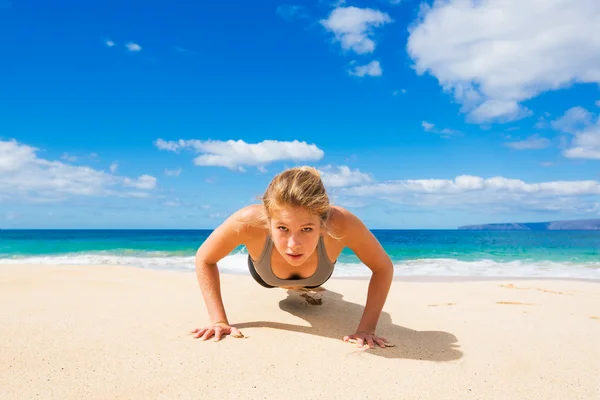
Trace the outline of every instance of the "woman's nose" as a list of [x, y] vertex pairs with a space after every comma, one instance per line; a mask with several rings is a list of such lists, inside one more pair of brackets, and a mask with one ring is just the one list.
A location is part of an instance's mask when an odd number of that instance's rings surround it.
[[300, 246], [300, 243], [295, 235], [291, 235], [288, 240], [288, 247], [292, 249]]

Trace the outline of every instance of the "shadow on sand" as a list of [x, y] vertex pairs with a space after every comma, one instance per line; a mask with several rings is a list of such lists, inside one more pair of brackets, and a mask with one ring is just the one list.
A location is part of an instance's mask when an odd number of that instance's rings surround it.
[[[344, 336], [354, 332], [364, 310], [364, 306], [346, 301], [341, 294], [328, 290], [323, 293], [323, 305], [311, 305], [303, 298], [296, 293], [288, 290], [288, 297], [280, 301], [280, 309], [302, 319], [309, 323], [311, 327], [266, 321], [256, 321], [233, 324], [239, 329], [260, 327], [278, 329], [321, 336], [341, 341]], [[393, 324], [389, 313], [383, 312], [380, 317], [376, 333], [395, 345], [395, 347], [368, 349], [366, 347], [362, 350], [381, 357], [434, 361], [439, 362], [456, 360], [462, 358], [462, 352], [458, 349], [457, 338], [451, 333], [440, 331], [418, 331]], [[357, 346], [351, 343], [346, 346]]]

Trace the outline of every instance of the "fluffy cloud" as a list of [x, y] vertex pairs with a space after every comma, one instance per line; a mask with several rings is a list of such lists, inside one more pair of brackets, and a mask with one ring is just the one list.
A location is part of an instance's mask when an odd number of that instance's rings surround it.
[[129, 186], [137, 189], [148, 190], [153, 189], [156, 185], [156, 179], [147, 175], [134, 179], [119, 176], [99, 170], [83, 166], [75, 166], [59, 161], [52, 161], [37, 157], [36, 148], [12, 140], [10, 141], [0, 141], [0, 194], [0, 200], [21, 199], [32, 201], [57, 201], [73, 196], [119, 196], [136, 197], [147, 196], [148, 192], [122, 190]]
[[540, 137], [536, 135], [533, 135], [526, 139], [526, 140], [510, 142], [505, 143], [505, 146], [509, 147], [515, 150], [524, 150], [543, 149], [549, 147], [551, 143], [548, 139]]
[[437, 134], [446, 139], [451, 137], [452, 136], [460, 135], [462, 133], [461, 132], [451, 129], [446, 128], [440, 129], [436, 128], [434, 124], [427, 121], [422, 121], [421, 125], [425, 131], [425, 132], [429, 132]]
[[379, 61], [375, 60], [365, 65], [356, 66], [348, 71], [349, 75], [360, 77], [371, 76], [376, 77], [382, 75], [382, 70]]
[[426, 121], [423, 121], [422, 124], [422, 126], [426, 132], [428, 132], [432, 131], [435, 126], [435, 125]]
[[551, 126], [555, 129], [563, 132], [570, 133], [575, 133], [590, 126], [594, 115], [587, 110], [581, 107], [574, 107], [566, 111], [564, 115], [556, 120], [551, 122]]
[[164, 174], [167, 176], [178, 176], [181, 174], [182, 170], [180, 167], [179, 169], [173, 170], [165, 169]]
[[156, 178], [148, 175], [143, 175], [138, 178], [133, 180], [129, 178], [124, 178], [124, 185], [134, 187], [138, 189], [142, 189], [149, 190], [155, 188], [157, 180]]
[[467, 210], [480, 209], [485, 211], [522, 209], [554, 211], [591, 212], [599, 209], [600, 182], [591, 180], [585, 181], [555, 181], [536, 183], [527, 183], [521, 180], [500, 177], [484, 178], [476, 176], [462, 175], [453, 180], [439, 179], [403, 180], [363, 185], [350, 188], [341, 189], [341, 193], [346, 196], [373, 197], [397, 203], [428, 207], [446, 207]]
[[166, 141], [162, 139], [157, 139], [154, 144], [158, 149], [177, 152], [184, 149], [190, 149], [201, 154], [194, 159], [194, 164], [198, 166], [217, 166], [244, 171], [243, 166], [254, 166], [258, 167], [279, 161], [318, 161], [324, 156], [324, 152], [315, 145], [295, 140], [290, 142], [267, 140], [254, 144], [247, 143], [243, 140], [213, 141], [190, 140]]
[[566, 111], [564, 115], [556, 120], [550, 123], [553, 128], [566, 133], [572, 134], [572, 138], [567, 149], [562, 153], [566, 158], [589, 159], [600, 159], [600, 115], [596, 115], [581, 107], [574, 107]]
[[331, 166], [326, 166], [326, 167], [319, 169], [323, 182], [327, 187], [334, 188], [345, 187], [363, 184], [371, 182], [372, 180], [368, 174], [360, 172], [358, 169], [352, 170], [347, 166], [338, 166], [336, 169]]
[[470, 1], [462, 0], [436, 0], [432, 7], [424, 7], [416, 24], [410, 29], [407, 50], [414, 62], [416, 71], [420, 74], [428, 73], [436, 77], [443, 88], [453, 94], [473, 122], [506, 121], [518, 119], [531, 113], [521, 103], [546, 91], [554, 90], [578, 83], [600, 83], [600, 41], [598, 37], [598, 22], [600, 18], [600, 3], [596, 0], [555, 0], [547, 2], [539, 1], [503, 0]]
[[132, 52], [138, 52], [142, 50], [142, 47], [138, 44], [131, 42], [130, 42], [125, 45], [128, 50]]
[[107, 47], [111, 47], [115, 46], [115, 42], [109, 39], [107, 39], [105, 40], [105, 44]]
[[343, 49], [353, 51], [358, 54], [362, 54], [371, 53], [375, 50], [376, 44], [374, 40], [374, 28], [380, 27], [384, 25], [393, 22], [389, 15], [378, 10], [367, 8], [360, 8], [352, 7], [336, 7], [330, 14], [328, 18], [320, 21], [323, 27], [334, 34], [335, 41], [339, 41]]
[[600, 160], [600, 117], [594, 125], [577, 133], [576, 133], [571, 143], [571, 147], [564, 151], [564, 156], [568, 158], [574, 158], [595, 159]]

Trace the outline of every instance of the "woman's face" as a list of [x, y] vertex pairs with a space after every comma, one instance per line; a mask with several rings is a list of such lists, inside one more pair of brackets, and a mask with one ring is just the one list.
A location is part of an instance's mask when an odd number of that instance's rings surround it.
[[277, 209], [273, 214], [269, 222], [274, 245], [278, 251], [288, 263], [295, 266], [302, 265], [314, 251], [317, 247], [321, 230], [320, 218], [302, 207], [284, 206]]

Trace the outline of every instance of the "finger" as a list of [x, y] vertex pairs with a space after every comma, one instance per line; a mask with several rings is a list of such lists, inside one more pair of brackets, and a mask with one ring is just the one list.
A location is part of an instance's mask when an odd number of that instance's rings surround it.
[[235, 338], [244, 338], [244, 336], [237, 328], [233, 327], [231, 327], [231, 329], [230, 334]]
[[373, 349], [374, 347], [373, 337], [372, 336], [368, 336], [367, 339], [367, 343], [369, 348]]
[[385, 342], [381, 339], [383, 338], [376, 338], [378, 337], [374, 338], [374, 340], [381, 348], [385, 348]]
[[203, 341], [207, 340], [213, 335], [214, 331], [212, 328], [208, 328], [204, 334], [201, 338]]
[[343, 341], [348, 342], [350, 340], [350, 336], [346, 335], [348, 336], [344, 336], [343, 339]]
[[214, 341], [218, 341], [220, 340], [223, 333], [223, 329], [219, 327], [217, 327], [213, 330], [215, 331], [214, 337]]
[[206, 331], [206, 329], [198, 329], [196, 333], [194, 335], [195, 338], [198, 338], [203, 335]]
[[357, 347], [358, 347], [362, 348], [364, 345], [364, 339], [360, 337], [358, 338], [357, 339]]

